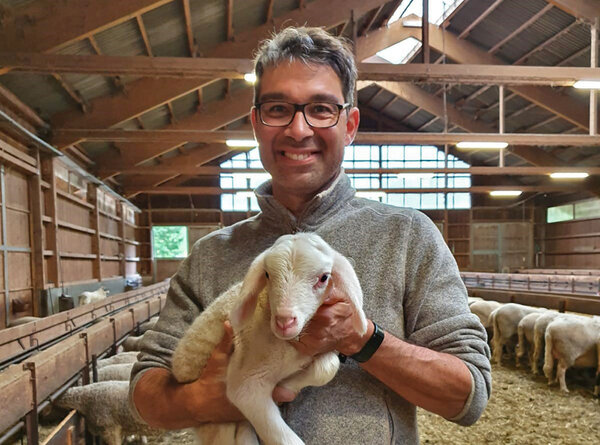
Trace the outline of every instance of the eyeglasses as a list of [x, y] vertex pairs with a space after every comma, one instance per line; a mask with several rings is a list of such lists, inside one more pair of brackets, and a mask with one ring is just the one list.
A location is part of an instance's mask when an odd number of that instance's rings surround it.
[[319, 128], [328, 128], [337, 125], [342, 110], [349, 107], [350, 103], [340, 104], [321, 102], [317, 102], [302, 104], [295, 104], [282, 101], [267, 101], [269, 102], [257, 103], [255, 105], [261, 123], [268, 126], [277, 127], [284, 127], [289, 125], [293, 120], [297, 112], [301, 111], [307, 124], [312, 127]]

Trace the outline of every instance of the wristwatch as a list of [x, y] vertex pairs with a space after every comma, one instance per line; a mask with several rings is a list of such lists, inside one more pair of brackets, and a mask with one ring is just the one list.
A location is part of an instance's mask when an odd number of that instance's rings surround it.
[[[373, 334], [372, 335], [360, 351], [349, 357], [360, 363], [368, 361], [377, 350], [380, 346], [383, 341], [384, 337], [384, 331], [380, 329], [378, 325], [373, 321], [372, 321], [374, 328]], [[344, 363], [347, 357], [346, 355], [339, 353], [340, 362]]]

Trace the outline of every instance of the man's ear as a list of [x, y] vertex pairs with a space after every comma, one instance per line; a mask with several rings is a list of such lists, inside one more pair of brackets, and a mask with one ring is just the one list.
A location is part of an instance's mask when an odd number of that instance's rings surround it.
[[346, 125], [346, 132], [345, 136], [344, 141], [345, 146], [351, 145], [355, 137], [358, 130], [360, 119], [360, 113], [358, 107], [353, 107], [348, 110]]

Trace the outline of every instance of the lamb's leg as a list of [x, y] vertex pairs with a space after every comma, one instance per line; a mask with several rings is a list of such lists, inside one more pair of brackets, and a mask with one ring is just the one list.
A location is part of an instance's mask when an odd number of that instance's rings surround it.
[[[257, 378], [236, 378], [234, 379], [229, 379], [227, 389], [227, 396], [232, 403], [239, 409], [252, 425], [260, 438], [267, 445], [304, 445], [304, 443], [283, 420], [279, 409], [272, 398], [272, 391], [276, 385]], [[238, 385], [231, 382], [240, 382]]]
[[315, 357], [312, 363], [306, 368], [282, 381], [278, 385], [289, 389], [297, 394], [302, 388], [309, 386], [322, 386], [330, 382], [338, 371], [340, 362], [337, 354], [333, 353], [325, 353]]
[[108, 445], [122, 445], [122, 434], [120, 426], [114, 426], [114, 427], [107, 429], [103, 432], [101, 436], [104, 442]]
[[237, 428], [235, 438], [235, 445], [259, 445], [259, 441], [255, 431], [251, 424], [247, 421], [242, 421], [237, 424]]
[[195, 430], [199, 445], [210, 445], [214, 444], [225, 445], [236, 445], [235, 437], [236, 423], [208, 423], [194, 429]]
[[560, 389], [563, 391], [568, 393], [569, 391], [566, 384], [565, 374], [568, 367], [561, 359], [558, 360], [556, 376], [560, 383]]

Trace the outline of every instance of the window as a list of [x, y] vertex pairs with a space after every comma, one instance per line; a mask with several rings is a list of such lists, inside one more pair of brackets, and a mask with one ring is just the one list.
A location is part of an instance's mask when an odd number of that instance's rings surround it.
[[[464, 173], [392, 173], [357, 173], [348, 174], [353, 187], [357, 189], [357, 195], [385, 203], [402, 207], [412, 207], [420, 209], [468, 209], [471, 205], [470, 193], [461, 192], [451, 193], [419, 193], [419, 189], [469, 188], [471, 184], [470, 174]], [[444, 153], [435, 146], [405, 145], [354, 145], [346, 147], [342, 166], [346, 169], [360, 170], [365, 169], [406, 169], [445, 168]], [[237, 172], [220, 174], [220, 187], [232, 191], [221, 195], [221, 211], [260, 211], [258, 203], [252, 190], [270, 178], [269, 173]], [[246, 152], [240, 153], [219, 165], [223, 168], [262, 168], [258, 148]], [[471, 166], [449, 153], [447, 163], [448, 168], [467, 168]], [[405, 194], [397, 193], [386, 193], [379, 189], [396, 189], [415, 189], [414, 193]]]
[[188, 230], [186, 226], [153, 226], [152, 229], [153, 251], [153, 256], [156, 258], [168, 259], [185, 258], [188, 254]]
[[547, 222], [550, 223], [571, 220], [574, 218], [573, 211], [573, 204], [564, 205], [553, 207], [547, 209]]
[[547, 209], [547, 217], [546, 219], [547, 223], [552, 223], [564, 221], [596, 218], [600, 218], [600, 199], [592, 199], [559, 206], [551, 207]]

